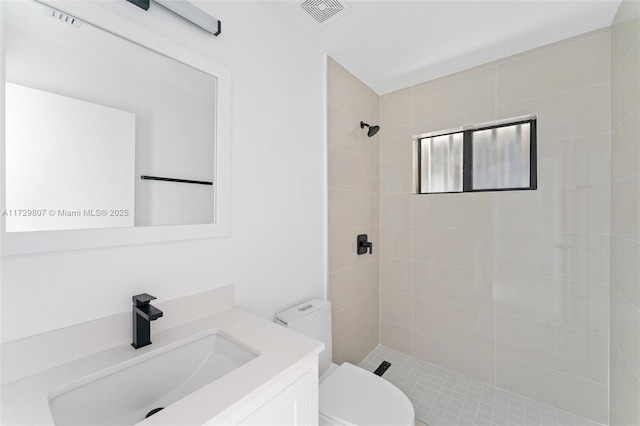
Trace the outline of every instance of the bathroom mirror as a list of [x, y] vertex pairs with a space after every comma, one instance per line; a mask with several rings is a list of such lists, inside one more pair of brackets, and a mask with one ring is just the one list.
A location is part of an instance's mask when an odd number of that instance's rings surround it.
[[27, 1], [1, 3], [3, 48], [2, 109], [3, 128], [2, 255], [221, 236], [228, 235], [229, 225], [229, 70], [224, 67], [109, 11], [96, 3], [65, 1]]

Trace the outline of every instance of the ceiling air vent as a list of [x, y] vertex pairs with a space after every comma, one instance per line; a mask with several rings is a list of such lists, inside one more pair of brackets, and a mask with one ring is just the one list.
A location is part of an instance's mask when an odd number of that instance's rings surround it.
[[323, 26], [327, 25], [337, 20], [351, 11], [351, 8], [347, 2], [343, 0], [306, 0], [299, 3], [299, 10], [319, 24]]

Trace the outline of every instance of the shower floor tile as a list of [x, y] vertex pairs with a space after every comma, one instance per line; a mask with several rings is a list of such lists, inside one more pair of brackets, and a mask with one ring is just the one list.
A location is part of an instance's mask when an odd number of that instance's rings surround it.
[[414, 405], [417, 420], [431, 426], [457, 425], [472, 426], [486, 425], [491, 426], [599, 426], [600, 424], [520, 395], [496, 387], [418, 359], [380, 345], [360, 363], [361, 367], [373, 372], [383, 360], [389, 361], [391, 365], [383, 377], [403, 391]]

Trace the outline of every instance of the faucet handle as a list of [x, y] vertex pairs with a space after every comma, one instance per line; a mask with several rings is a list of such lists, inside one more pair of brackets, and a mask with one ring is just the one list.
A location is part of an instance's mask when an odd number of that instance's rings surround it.
[[156, 299], [157, 298], [153, 296], [146, 293], [142, 293], [144, 294], [140, 294], [132, 296], [133, 305], [138, 307], [143, 306], [149, 304], [149, 302]]

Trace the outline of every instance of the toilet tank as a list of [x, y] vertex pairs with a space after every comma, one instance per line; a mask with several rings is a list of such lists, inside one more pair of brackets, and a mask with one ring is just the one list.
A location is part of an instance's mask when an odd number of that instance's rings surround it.
[[282, 312], [277, 315], [275, 321], [276, 323], [321, 341], [325, 342], [325, 348], [319, 355], [319, 375], [321, 376], [330, 366], [332, 362], [332, 334], [331, 311], [331, 305], [329, 301], [321, 299], [312, 299]]

